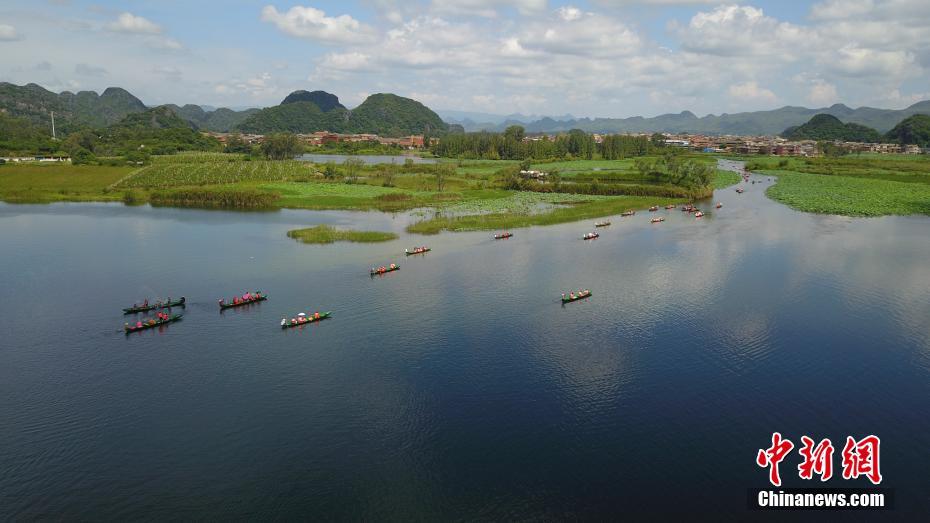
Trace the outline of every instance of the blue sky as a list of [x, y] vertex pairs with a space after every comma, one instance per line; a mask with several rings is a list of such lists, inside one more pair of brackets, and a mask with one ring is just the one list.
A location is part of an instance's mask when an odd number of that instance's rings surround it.
[[930, 4], [927, 0], [850, 0], [721, 2], [698, 0], [594, 0], [570, 2], [539, 0], [390, 0], [281, 2], [240, 0], [215, 1], [145, 0], [140, 1], [6, 0], [0, 8], [0, 80], [20, 84], [35, 82], [53, 90], [102, 90], [109, 86], [124, 86], [148, 104], [187, 103], [236, 107], [273, 105], [294, 89], [333, 91], [350, 108], [375, 92], [392, 92], [417, 99], [436, 109], [510, 113], [624, 117], [691, 110], [699, 115], [775, 108], [785, 105], [823, 106], [839, 103], [899, 108], [930, 97]]

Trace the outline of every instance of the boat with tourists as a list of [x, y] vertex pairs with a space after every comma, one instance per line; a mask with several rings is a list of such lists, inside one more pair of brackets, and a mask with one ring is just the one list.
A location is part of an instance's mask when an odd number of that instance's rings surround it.
[[662, 217], [651, 218], [651, 223], [655, 224], [657, 223], [661, 223], [665, 221], [665, 219], [666, 218]]
[[577, 293], [573, 291], [567, 294], [563, 293], [561, 299], [563, 304], [572, 302], [584, 299], [589, 297], [593, 294], [590, 290], [585, 289], [577, 291]]
[[317, 312], [310, 314], [302, 312], [295, 317], [288, 320], [286, 318], [282, 318], [280, 325], [282, 329], [286, 329], [320, 321], [329, 318], [332, 313], [328, 311], [323, 313]]
[[676, 208], [678, 206], [674, 204], [669, 204], [671, 205], [666, 205], [665, 208], [667, 210], [671, 210]]
[[424, 246], [416, 247], [411, 250], [405, 249], [405, 255], [408, 256], [418, 254], [424, 254], [431, 251], [431, 248]]
[[628, 217], [633, 216], [637, 213], [633, 210], [629, 210], [627, 211], [622, 213], [621, 216], [624, 217]]
[[734, 190], [739, 194], [742, 194], [746, 191], [742, 188], [738, 188]]
[[141, 312], [146, 312], [151, 310], [185, 306], [186, 298], [182, 296], [180, 299], [172, 301], [170, 297], [163, 302], [159, 301], [150, 304], [147, 298], [142, 304], [135, 304], [131, 307], [122, 309], [124, 314], [133, 314]]
[[704, 212], [698, 211], [694, 214], [695, 218], [701, 218], [705, 216]]
[[655, 212], [659, 210], [659, 207], [657, 206], [653, 206], [649, 208], [650, 213], [651, 212]]
[[495, 240], [507, 239], [513, 237], [514, 234], [510, 232], [503, 232], [505, 233], [496, 234], [494, 237]]
[[138, 320], [135, 324], [125, 323], [124, 328], [126, 334], [141, 331], [180, 320], [183, 315], [181, 314], [176, 314], [170, 315], [166, 313], [158, 312], [155, 317], [144, 320]]
[[598, 228], [607, 227], [611, 225], [611, 223], [610, 221], [606, 221], [604, 222], [597, 222], [594, 224], [595, 228]]
[[723, 204], [718, 202], [715, 207], [717, 209], [721, 209], [723, 206]]
[[229, 308], [236, 307], [267, 300], [267, 295], [263, 294], [259, 291], [251, 292], [247, 292], [241, 296], [236, 296], [231, 300], [219, 299], [218, 302], [221, 310]]
[[592, 233], [588, 233], [583, 236], [583, 240], [591, 240], [599, 238], [599, 233], [595, 232], [590, 232]]
[[370, 274], [372, 277], [376, 275], [382, 275], [391, 272], [399, 270], [400, 267], [396, 264], [392, 263], [387, 266], [383, 266], [376, 268], [370, 268]]

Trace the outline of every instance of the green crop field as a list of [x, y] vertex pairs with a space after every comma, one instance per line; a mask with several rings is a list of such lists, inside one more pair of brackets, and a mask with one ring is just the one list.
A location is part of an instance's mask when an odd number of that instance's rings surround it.
[[195, 186], [308, 180], [315, 176], [314, 166], [305, 162], [291, 161], [229, 161], [218, 160], [185, 163], [171, 162], [156, 162], [139, 170], [131, 176], [121, 181], [115, 188], [168, 188], [184, 186]]
[[132, 167], [84, 166], [73, 166], [69, 164], [24, 164], [22, 165], [0, 165], [0, 198], [6, 201], [17, 202], [88, 201], [120, 200], [121, 195], [117, 193], [109, 194], [105, 193], [107, 187], [133, 171]]

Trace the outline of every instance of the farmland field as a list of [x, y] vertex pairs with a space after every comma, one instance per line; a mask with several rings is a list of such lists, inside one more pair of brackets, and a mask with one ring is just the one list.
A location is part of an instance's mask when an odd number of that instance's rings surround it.
[[6, 201], [15, 202], [89, 201], [119, 200], [121, 195], [115, 193], [109, 194], [105, 192], [108, 186], [130, 173], [134, 168], [128, 167], [85, 166], [72, 166], [68, 164], [44, 165], [34, 164], [0, 166], [0, 198]]

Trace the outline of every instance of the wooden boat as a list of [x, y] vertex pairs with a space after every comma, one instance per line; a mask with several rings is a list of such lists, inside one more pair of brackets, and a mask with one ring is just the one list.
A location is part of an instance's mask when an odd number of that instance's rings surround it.
[[624, 217], [628, 217], [632, 216], [636, 214], [636, 212], [632, 210], [628, 210], [628, 211], [622, 213], [621, 216]]
[[649, 208], [650, 213], [651, 212], [655, 212], [659, 210], [659, 207], [657, 206], [653, 206]]
[[310, 315], [304, 316], [305, 320], [301, 322], [299, 316], [296, 322], [289, 322], [283, 319], [281, 325], [282, 329], [286, 329], [299, 326], [308, 324], [318, 322], [322, 320], [327, 319], [331, 316], [331, 312], [320, 313], [320, 315], [318, 318]]
[[587, 291], [587, 292], [576, 294], [572, 297], [571, 295], [567, 295], [563, 294], [562, 299], [563, 304], [581, 300], [589, 297], [593, 294], [591, 291]]
[[599, 234], [597, 233], [588, 233], [583, 236], [584, 241], [585, 240], [591, 240], [599, 238]]
[[660, 223], [665, 221], [665, 218], [663, 217], [656, 217], [651, 220], [651, 223], [655, 224], [656, 223]]
[[611, 225], [611, 223], [610, 221], [606, 221], [604, 222], [596, 222], [594, 226], [597, 228], [599, 228], [606, 227]]
[[180, 320], [183, 315], [181, 314], [174, 314], [165, 319], [158, 319], [152, 318], [141, 322], [141, 326], [135, 325], [125, 324], [124, 329], [127, 334], [144, 330], [169, 323]]
[[669, 205], [668, 205], [664, 208], [667, 210], [675, 209], [677, 206], [678, 205], [671, 204]]
[[370, 270], [370, 276], [380, 275], [399, 270], [400, 267], [397, 264], [392, 267], [387, 267], [375, 269]]
[[154, 304], [137, 306], [122, 309], [125, 314], [131, 314], [158, 309], [176, 307], [184, 307], [186, 299], [182, 296], [180, 299], [173, 301], [168, 300], [164, 303], [160, 302], [155, 302]]
[[694, 214], [695, 218], [701, 218], [705, 216], [705, 215], [703, 212], [699, 211]]
[[683, 206], [681, 209], [682, 212], [694, 212], [695, 208], [693, 205], [694, 204], [688, 204], [687, 206]]
[[237, 302], [227, 302], [222, 299], [218, 300], [219, 305], [221, 310], [245, 305], [258, 302], [267, 300], [267, 295], [265, 295], [260, 292], [255, 292], [259, 297], [248, 300], [244, 300]]
[[723, 204], [721, 203], [717, 203], [715, 207], [717, 209], [721, 209], [723, 206]]
[[738, 188], [737, 187], [736, 192], [740, 194], [744, 193], [744, 189], [740, 188]]
[[431, 251], [431, 248], [426, 247], [418, 249], [415, 249], [411, 251], [405, 251], [405, 255], [408, 256], [418, 254], [424, 254]]
[[495, 234], [494, 239], [498, 240], [503, 239], [507, 239], [513, 237], [513, 233], [507, 232], [500, 234]]

